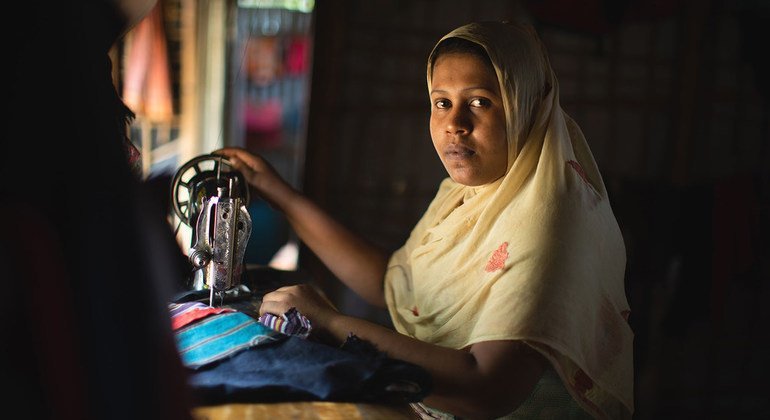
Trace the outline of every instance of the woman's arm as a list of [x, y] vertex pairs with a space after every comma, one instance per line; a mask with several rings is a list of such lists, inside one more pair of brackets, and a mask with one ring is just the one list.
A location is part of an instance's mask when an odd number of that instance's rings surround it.
[[341, 281], [369, 303], [384, 308], [383, 280], [387, 262], [387, 254], [371, 245], [340, 224], [313, 202], [293, 188], [281, 178], [267, 161], [240, 148], [225, 148], [214, 152], [227, 157], [232, 163], [234, 168], [240, 171], [263, 198], [276, 208], [284, 213], [292, 227], [299, 237]]
[[281, 314], [294, 307], [311, 319], [315, 334], [342, 343], [351, 333], [371, 343], [391, 357], [413, 363], [426, 369], [433, 376], [434, 386], [432, 393], [424, 402], [430, 406], [466, 418], [496, 418], [512, 412], [529, 396], [548, 363], [544, 357], [523, 342], [508, 340], [479, 342], [464, 350], [455, 350], [423, 342], [398, 333], [382, 326], [360, 319], [340, 314], [332, 308], [308, 285], [285, 287], [265, 295], [259, 312]]
[[330, 331], [338, 340], [350, 333], [372, 343], [391, 357], [407, 361], [423, 367], [431, 374], [435, 387], [425, 401], [427, 405], [467, 419], [484, 419], [501, 417], [514, 411], [531, 393], [547, 365], [547, 361], [536, 351], [521, 341], [490, 341], [477, 343], [470, 346], [469, 351], [449, 349], [417, 340], [363, 320], [347, 316], [340, 315], [333, 317], [329, 325]]

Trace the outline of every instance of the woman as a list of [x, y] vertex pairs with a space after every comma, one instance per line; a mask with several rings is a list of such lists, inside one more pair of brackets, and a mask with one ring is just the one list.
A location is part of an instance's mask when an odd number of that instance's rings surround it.
[[430, 131], [434, 146], [449, 175], [403, 247], [389, 257], [366, 244], [281, 180], [264, 160], [232, 147], [221, 150], [265, 198], [284, 212], [299, 236], [343, 282], [372, 304], [388, 307], [396, 331], [338, 313], [307, 287], [285, 287], [265, 296], [259, 312], [282, 313], [293, 307], [309, 317], [320, 332], [341, 342], [350, 332], [373, 343], [390, 356], [418, 364], [434, 375], [434, 393], [416, 407], [425, 417], [512, 418], [574, 418], [590, 414], [597, 418], [630, 418], [633, 411], [632, 384], [632, 333], [626, 321], [629, 310], [624, 291], [625, 248], [603, 182], [580, 128], [559, 107], [557, 82], [536, 32], [530, 26], [504, 23], [474, 23], [458, 28], [442, 38], [429, 57], [427, 75], [431, 104]]

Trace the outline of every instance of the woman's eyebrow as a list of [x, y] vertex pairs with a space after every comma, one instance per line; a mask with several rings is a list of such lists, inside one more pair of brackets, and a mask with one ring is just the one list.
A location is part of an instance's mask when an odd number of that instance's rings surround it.
[[[467, 87], [459, 90], [462, 92], [477, 90], [482, 90], [490, 93], [494, 95], [499, 95], [496, 91], [496, 90], [488, 87], [480, 86], [470, 86], [472, 87]], [[447, 90], [443, 89], [434, 89], [430, 91], [430, 95], [432, 95], [436, 93], [445, 94], [449, 93]]]

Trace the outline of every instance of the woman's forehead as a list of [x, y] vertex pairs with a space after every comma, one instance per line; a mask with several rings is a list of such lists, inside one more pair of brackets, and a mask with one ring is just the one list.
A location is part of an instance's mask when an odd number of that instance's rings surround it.
[[499, 91], [499, 86], [496, 74], [493, 68], [488, 65], [485, 61], [473, 54], [465, 53], [450, 53], [439, 56], [436, 60], [433, 69], [433, 76], [431, 82], [431, 90], [440, 89], [441, 85], [463, 83], [470, 87], [486, 89], [495, 92]]

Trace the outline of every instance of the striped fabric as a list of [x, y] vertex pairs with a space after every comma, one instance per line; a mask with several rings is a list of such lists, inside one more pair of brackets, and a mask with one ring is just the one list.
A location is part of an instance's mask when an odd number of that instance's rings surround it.
[[190, 368], [195, 369], [228, 357], [248, 348], [280, 340], [280, 334], [257, 322], [251, 317], [241, 312], [224, 312], [217, 314], [212, 314], [175, 332], [177, 347], [184, 365]]
[[169, 304], [169, 308], [172, 320], [172, 328], [176, 330], [198, 320], [213, 314], [217, 314], [227, 312], [235, 312], [235, 310], [230, 308], [217, 308], [209, 306], [201, 302], [185, 302], [183, 303], [173, 303]]
[[296, 308], [292, 308], [281, 316], [268, 313], [263, 314], [259, 319], [259, 322], [268, 327], [285, 335], [296, 336], [303, 339], [308, 337], [312, 328], [310, 320], [298, 312]]

